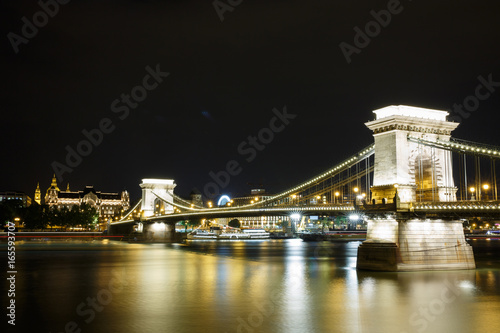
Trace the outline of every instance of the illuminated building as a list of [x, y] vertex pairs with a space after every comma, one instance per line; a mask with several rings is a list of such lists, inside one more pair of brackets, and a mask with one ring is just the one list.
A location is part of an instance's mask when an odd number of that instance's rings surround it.
[[23, 192], [7, 191], [5, 192], [0, 192], [0, 203], [9, 200], [19, 200], [22, 202], [22, 206], [25, 207], [30, 206], [32, 202], [32, 199]]
[[41, 205], [41, 193], [39, 185], [39, 183], [37, 183], [37, 187], [35, 192], [34, 201], [38, 203], [38, 205]]
[[195, 187], [190, 194], [190, 199], [193, 205], [200, 207], [203, 207], [203, 203], [202, 196], [201, 192], [197, 189]]
[[45, 198], [45, 203], [50, 207], [56, 207], [60, 209], [64, 207], [70, 209], [75, 205], [81, 206], [84, 203], [98, 210], [100, 227], [103, 228], [105, 223], [111, 219], [118, 219], [130, 206], [130, 201], [129, 194], [126, 190], [119, 193], [105, 193], [100, 191], [96, 191], [93, 186], [86, 186], [84, 190], [80, 191], [69, 191], [69, 183], [65, 192], [58, 188], [56, 179], [54, 175], [51, 185], [47, 190]]

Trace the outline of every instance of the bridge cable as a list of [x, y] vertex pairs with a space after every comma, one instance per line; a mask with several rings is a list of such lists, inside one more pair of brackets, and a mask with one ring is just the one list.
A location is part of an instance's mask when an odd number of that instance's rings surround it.
[[117, 222], [125, 221], [128, 216], [142, 203], [142, 198], [141, 198], [134, 207], [129, 210], [129, 212], [118, 221]]
[[496, 170], [496, 160], [492, 159], [491, 161], [492, 165], [493, 183], [494, 189], [494, 193], [495, 201], [497, 201], [498, 200], [497, 195], [497, 187]]
[[317, 184], [319, 181], [323, 181], [331, 176], [346, 170], [348, 170], [362, 159], [369, 157], [374, 154], [374, 145], [373, 143], [359, 152], [355, 155], [331, 168], [319, 176], [313, 178], [294, 187], [277, 194], [267, 199], [251, 204], [249, 204], [232, 208], [212, 208], [196, 209], [171, 202], [153, 192], [152, 193], [162, 200], [173, 206], [178, 207], [192, 211], [203, 211], [208, 210], [212, 211], [223, 210], [230, 210], [234, 211], [251, 207], [260, 207], [272, 203], [276, 203], [276, 201], [302, 189], [306, 189]]

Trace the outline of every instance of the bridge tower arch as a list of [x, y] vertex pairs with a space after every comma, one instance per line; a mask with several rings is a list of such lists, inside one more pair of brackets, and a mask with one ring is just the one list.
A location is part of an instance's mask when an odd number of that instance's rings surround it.
[[156, 214], [170, 214], [174, 212], [174, 207], [171, 205], [164, 202], [157, 197], [159, 196], [173, 203], [173, 192], [176, 185], [173, 179], [142, 179], [140, 186], [142, 189], [142, 203], [141, 208], [143, 217], [148, 217], [153, 216]]
[[460, 124], [446, 120], [448, 112], [444, 111], [400, 105], [386, 107], [372, 111], [376, 114], [376, 119], [364, 124], [373, 131], [375, 143], [374, 179], [372, 189], [372, 198], [379, 204], [384, 198], [389, 204], [395, 196], [396, 188], [401, 202], [406, 203], [418, 201], [456, 201], [456, 195], [457, 189], [454, 184], [451, 152], [426, 146], [408, 140], [408, 136], [429, 141], [450, 141], [451, 132]]

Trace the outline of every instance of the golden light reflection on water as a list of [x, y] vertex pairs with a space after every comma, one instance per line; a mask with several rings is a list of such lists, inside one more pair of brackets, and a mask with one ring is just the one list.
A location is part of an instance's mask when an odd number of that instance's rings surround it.
[[[60, 332], [68, 320], [75, 320], [85, 331], [150, 332], [373, 332], [460, 332], [488, 331], [493, 325], [499, 325], [500, 288], [499, 281], [500, 267], [467, 271], [400, 273], [365, 272], [356, 270], [356, 244], [305, 243], [297, 239], [284, 242], [251, 242], [205, 243], [177, 246], [112, 243], [96, 245], [61, 246], [72, 251], [53, 251], [48, 254], [35, 252], [20, 258], [26, 273], [19, 280], [20, 289], [32, 284], [28, 294], [19, 296], [19, 313], [36, 313], [40, 321], [46, 323], [47, 331]], [[111, 302], [88, 324], [74, 312], [76, 307], [88, 297], [94, 297], [110, 287], [110, 282], [117, 277], [121, 280], [123, 291], [113, 293]]]

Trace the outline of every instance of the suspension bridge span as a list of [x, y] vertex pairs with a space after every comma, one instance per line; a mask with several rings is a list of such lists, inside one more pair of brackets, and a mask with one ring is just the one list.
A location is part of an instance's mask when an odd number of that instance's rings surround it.
[[457, 139], [451, 136], [452, 131], [460, 124], [446, 120], [449, 112], [401, 105], [385, 107], [374, 111], [375, 119], [364, 124], [373, 132], [375, 142], [320, 174], [263, 200], [239, 206], [209, 207], [202, 203], [184, 199], [174, 193], [176, 185], [172, 179], [144, 179], [140, 185], [142, 189], [142, 199], [121, 220], [110, 222], [109, 231], [116, 233], [130, 231], [133, 225], [140, 224], [143, 232], [151, 232], [154, 227], [157, 240], [166, 241], [175, 239], [175, 223], [186, 219], [258, 216], [282, 216], [286, 218], [292, 214], [333, 216], [357, 214], [367, 222], [367, 237], [358, 249], [357, 267], [361, 269], [391, 271], [399, 271], [457, 269], [475, 269], [472, 247], [464, 240], [463, 221], [471, 218], [500, 219], [500, 203], [497, 196], [496, 161], [500, 156], [500, 147]]

